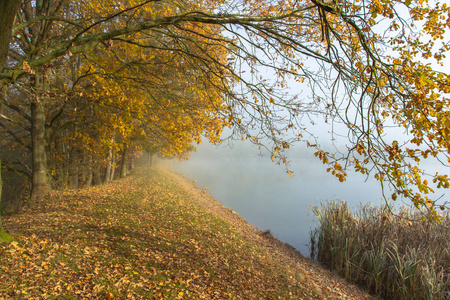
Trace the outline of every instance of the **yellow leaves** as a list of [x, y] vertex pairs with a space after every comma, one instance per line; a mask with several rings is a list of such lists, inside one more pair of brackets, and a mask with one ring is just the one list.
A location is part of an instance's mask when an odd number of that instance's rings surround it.
[[359, 61], [358, 60], [355, 64], [355, 65], [361, 72], [364, 68], [364, 65]]
[[49, 263], [43, 262], [42, 261], [41, 266], [45, 271], [46, 271], [50, 269], [51, 265]]
[[450, 187], [450, 183], [448, 175], [441, 175], [437, 173], [436, 174], [433, 179], [433, 183], [437, 183], [437, 188], [448, 188]]
[[98, 253], [98, 248], [96, 247], [90, 247], [86, 246], [83, 250], [83, 253], [86, 255], [91, 255], [96, 253], [97, 251]]
[[340, 182], [342, 182], [346, 180], [346, 179], [345, 175], [339, 174], [335, 175], [337, 176]]
[[386, 149], [389, 154], [389, 159], [392, 160], [401, 158], [399, 156], [401, 153], [401, 149], [399, 148], [398, 141], [394, 140], [391, 147], [387, 147]]
[[372, 0], [370, 11], [371, 9], [371, 15], [374, 20], [378, 15], [378, 14], [382, 12], [383, 6], [379, 0], [374, 0], [373, 2]]
[[328, 153], [323, 151], [324, 150], [319, 150], [314, 153], [315, 156], [319, 158], [322, 162], [324, 164], [328, 163], [329, 160], [327, 156]]
[[[118, 43], [113, 46], [111, 41], [104, 42], [107, 48], [114, 47], [113, 51], [96, 50], [88, 54], [89, 59], [83, 65], [80, 75], [90, 72], [98, 74], [89, 78], [92, 84], [89, 89], [81, 90], [85, 99], [95, 99], [93, 109], [95, 113], [95, 131], [102, 133], [100, 138], [96, 136], [97, 140], [107, 139], [114, 134], [117, 140], [132, 140], [144, 146], [148, 141], [156, 141], [162, 152], [172, 155], [178, 155], [187, 151], [193, 141], [201, 142], [200, 136], [202, 132], [214, 142], [219, 141], [222, 128], [226, 122], [215, 108], [221, 106], [223, 85], [227, 83], [227, 79], [213, 74], [221, 74], [226, 68], [218, 66], [217, 62], [225, 60], [228, 54], [223, 46], [218, 42], [212, 44], [198, 33], [217, 36], [217, 26], [186, 23], [183, 30], [174, 28], [174, 33], [184, 37], [187, 51], [200, 59], [214, 60], [207, 72], [193, 67], [192, 62], [187, 62], [186, 57], [178, 55], [173, 51], [143, 48], [131, 43]], [[174, 13], [180, 9], [169, 3], [163, 3], [165, 9], [160, 9], [158, 5], [145, 5], [140, 11], [146, 19]], [[135, 42], [144, 45], [150, 42], [158, 44], [159, 40], [147, 35], [137, 34], [133, 37]], [[89, 122], [80, 120], [80, 126]], [[92, 145], [97, 151], [101, 151], [97, 145]], [[173, 42], [168, 39], [166, 46]], [[92, 72], [100, 67], [99, 72]], [[236, 118], [237, 124], [242, 121]], [[81, 136], [73, 136], [79, 140]], [[94, 137], [90, 141], [94, 143]]]
[[368, 172], [367, 168], [363, 167], [359, 162], [356, 162], [355, 167], [355, 171], [358, 172], [363, 173], [361, 174], [366, 174]]
[[22, 66], [23, 70], [28, 73], [31, 74], [35, 74], [35, 73], [34, 69], [31, 68], [27, 61], [23, 61]]
[[380, 88], [381, 87], [385, 86], [388, 80], [388, 77], [386, 76], [382, 76], [384, 77], [379, 78], [377, 82], [377, 84]]
[[450, 118], [448, 117], [442, 117], [441, 121], [445, 127], [450, 128]]
[[9, 243], [9, 247], [13, 249], [22, 249], [18, 246], [18, 242], [17, 241], [13, 241]]
[[393, 64], [396, 65], [401, 65], [402, 63], [400, 59], [397, 58], [393, 60]]
[[376, 173], [374, 176], [375, 179], [381, 182], [383, 182], [385, 175], [381, 173], [380, 175], [380, 173]]
[[[156, 144], [164, 154], [179, 155], [188, 150], [191, 142], [201, 142], [200, 136], [203, 132], [212, 141], [219, 142], [221, 129], [225, 125], [245, 126], [241, 116], [232, 109], [222, 105], [224, 91], [230, 91], [232, 78], [238, 82], [240, 74], [232, 72], [239, 63], [238, 51], [231, 55], [227, 53], [233, 46], [221, 33], [220, 26], [185, 21], [120, 38], [129, 39], [130, 43], [120, 43], [117, 39], [104, 41], [105, 47], [86, 53], [77, 72], [79, 77], [89, 73], [95, 74], [75, 88], [76, 102], [82, 104], [69, 112], [79, 131], [73, 133], [71, 146], [87, 147], [90, 153], [102, 153], [106, 148], [123, 149], [122, 145], [134, 143], [144, 147], [150, 142]], [[330, 16], [330, 11], [321, 13], [327, 15], [326, 24], [331, 30], [314, 25], [316, 20], [309, 24], [309, 3], [297, 3], [300, 15], [287, 19], [292, 26], [280, 27], [287, 32], [274, 32], [273, 36], [287, 38], [266, 53], [283, 55], [273, 61], [294, 62], [281, 66], [276, 73], [282, 82], [290, 71], [294, 79], [317, 84], [316, 92], [322, 88], [320, 80], [315, 80], [313, 74], [297, 64], [302, 58], [295, 56], [296, 45], [301, 45], [304, 53], [323, 55], [328, 42], [340, 49], [333, 56], [323, 60], [324, 71], [328, 60], [334, 60], [329, 67], [336, 66], [338, 81], [336, 95], [346, 91], [371, 97], [375, 118], [367, 135], [383, 132], [382, 122], [390, 117], [406, 128], [416, 128], [413, 141], [423, 145], [423, 137], [429, 138], [429, 143], [443, 148], [450, 143], [450, 119], [435, 112], [448, 110], [448, 103], [438, 105], [441, 93], [450, 91], [447, 76], [436, 74], [427, 65], [413, 62], [414, 56], [423, 54], [441, 60], [445, 53], [432, 53], [429, 49], [432, 45], [397, 34], [385, 34], [393, 39], [375, 35], [371, 30], [382, 16], [393, 19], [394, 2], [375, 0], [363, 2], [321, 1], [333, 13], [342, 12], [341, 16]], [[214, 12], [214, 20], [220, 20], [213, 7], [221, 3], [216, 1], [176, 3], [170, 1], [147, 4], [116, 19], [96, 27], [94, 31], [102, 32], [147, 20], [198, 10]], [[276, 113], [275, 104], [281, 104], [274, 91], [258, 83], [257, 88], [266, 94], [252, 100], [255, 113], [260, 115], [263, 123], [267, 120], [277, 122], [270, 118]], [[107, 0], [82, 2], [82, 9], [87, 10], [88, 20], [95, 20], [94, 16], [107, 16], [130, 5], [137, 5], [139, 1], [117, 2]], [[430, 33], [432, 38], [439, 38], [446, 6], [438, 10], [415, 10], [411, 12], [413, 18], [420, 15], [426, 19], [427, 27], [424, 32]], [[257, 12], [267, 16], [277, 16], [281, 11], [292, 11], [292, 2], [284, 1], [254, 5], [244, 1], [243, 6], [249, 6], [245, 12]], [[358, 156], [374, 155], [372, 143], [354, 141], [349, 150]], [[402, 161], [402, 147], [393, 144], [373, 160], [388, 154], [391, 163]], [[320, 149], [314, 154], [325, 164], [336, 159]], [[337, 163], [332, 164], [332, 169], [341, 181], [345, 180], [344, 167]], [[389, 20], [385, 27], [397, 32], [400, 23], [408, 33], [408, 24]], [[386, 55], [384, 51], [378, 52], [379, 44], [390, 44], [395, 58]], [[354, 30], [345, 19], [354, 16], [368, 16], [364, 19], [355, 18], [356, 26], [362, 27]], [[361, 98], [361, 113], [364, 120], [371, 122], [370, 112], [366, 116], [365, 99]], [[367, 165], [358, 161], [354, 170], [365, 174]], [[277, 143], [276, 153], [289, 148], [289, 143]], [[250, 54], [247, 62], [257, 64], [260, 57]], [[342, 94], [344, 103], [335, 107], [343, 108], [355, 98], [346, 99]], [[423, 2], [406, 0], [405, 5], [417, 6]], [[33, 72], [27, 62], [23, 62], [23, 71]], [[338, 39], [326, 41], [328, 32], [333, 36], [341, 35]], [[258, 28], [276, 28], [269, 24], [258, 24]], [[265, 36], [268, 47], [273, 42], [269, 36]], [[287, 79], [277, 86], [281, 88], [288, 83]], [[430, 117], [436, 119], [436, 124], [429, 124]], [[299, 109], [293, 116], [297, 117], [303, 110]], [[412, 175], [415, 181], [422, 181]], [[327, 103], [325, 98], [320, 104]], [[333, 72], [324, 72], [334, 76]], [[114, 135], [115, 141], [109, 140]]]
[[105, 294], [105, 298], [108, 299], [114, 299], [114, 295], [110, 292], [108, 292]]
[[362, 155], [366, 155], [366, 148], [363, 143], [359, 143], [355, 146], [355, 150], [356, 150], [358, 154]]

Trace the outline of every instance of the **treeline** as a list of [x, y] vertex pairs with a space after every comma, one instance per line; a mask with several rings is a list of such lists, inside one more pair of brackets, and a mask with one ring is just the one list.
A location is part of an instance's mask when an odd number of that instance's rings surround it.
[[[449, 75], [431, 67], [444, 64], [448, 48], [444, 33], [450, 26], [450, 21], [443, 16], [450, 15], [450, 7], [445, 3], [418, 0], [408, 1], [283, 1], [249, 0], [245, 1], [137, 0], [118, 1], [4, 0], [0, 2], [0, 128], [1, 152], [5, 167], [31, 182], [31, 199], [40, 198], [49, 188], [64, 188], [109, 179], [112, 173], [107, 171], [146, 147], [161, 149], [164, 153], [176, 155], [188, 149], [191, 142], [199, 141], [201, 131], [216, 142], [224, 125], [231, 126], [230, 135], [234, 138], [248, 140], [269, 152], [274, 162], [290, 165], [285, 152], [293, 143], [304, 142], [326, 166], [331, 174], [343, 182], [351, 170], [376, 178], [393, 199], [408, 199], [431, 220], [439, 221], [438, 209], [449, 207], [448, 203], [440, 204], [432, 194], [440, 188], [450, 188], [450, 177], [446, 174], [430, 172], [422, 169], [423, 161], [445, 162], [450, 160]], [[342, 135], [348, 140], [330, 152], [313, 127], [317, 123], [329, 123], [331, 142]], [[422, 41], [419, 36], [431, 37]]]
[[[120, 41], [106, 40], [98, 47], [77, 53], [67, 50], [64, 55], [54, 58], [50, 63], [37, 67], [30, 66], [26, 61], [35, 61], [55, 50], [59, 43], [76, 37], [83, 38], [84, 29], [88, 28], [91, 35], [139, 25], [142, 20], [165, 16], [171, 10], [183, 10], [182, 6], [169, 3], [162, 5], [155, 2], [128, 13], [113, 1], [49, 1], [24, 1], [19, 10], [6, 62], [7, 67], [22, 64], [23, 74], [4, 88], [0, 125], [1, 153], [5, 175], [5, 193], [13, 196], [26, 197], [27, 186], [32, 200], [42, 197], [49, 189], [74, 188], [111, 181], [114, 176], [126, 176], [128, 165], [144, 151], [153, 153], [157, 151], [170, 155], [182, 155], [191, 149], [191, 142], [200, 142], [201, 134], [205, 133], [213, 141], [217, 141], [224, 123], [221, 113], [222, 105], [221, 89], [226, 83], [226, 78], [215, 75], [224, 73], [217, 64], [201, 65], [202, 60], [222, 62], [227, 54], [220, 43], [213, 44], [201, 35], [221, 35], [216, 27], [208, 25], [171, 29], [171, 34], [140, 32], [121, 37]], [[112, 16], [117, 12], [117, 16], [109, 20], [104, 16]]]

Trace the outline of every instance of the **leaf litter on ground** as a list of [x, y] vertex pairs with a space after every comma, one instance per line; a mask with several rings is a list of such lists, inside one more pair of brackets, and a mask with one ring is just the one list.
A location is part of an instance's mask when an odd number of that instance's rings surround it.
[[291, 247], [251, 226], [236, 213], [224, 207], [186, 178], [162, 169], [137, 168], [136, 174], [104, 185], [74, 190], [52, 192], [42, 200], [31, 204], [19, 212], [4, 218], [4, 226], [14, 238], [13, 242], [0, 244], [0, 299], [81, 299], [85, 298], [102, 299], [370, 299], [370, 296], [305, 258]]

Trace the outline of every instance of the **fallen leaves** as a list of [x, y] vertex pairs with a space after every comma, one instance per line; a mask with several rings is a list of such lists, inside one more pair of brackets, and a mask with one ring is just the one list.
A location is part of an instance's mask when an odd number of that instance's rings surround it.
[[[129, 177], [106, 185], [74, 191], [54, 192], [46, 199], [29, 207], [20, 214], [4, 218], [5, 227], [12, 232], [15, 240], [8, 244], [0, 244], [0, 298], [62, 298], [67, 297], [109, 299], [158, 298], [165, 299], [244, 299], [251, 298], [280, 299], [299, 299], [318, 298], [323, 291], [312, 287], [311, 281], [297, 262], [255, 242], [261, 236], [244, 233], [236, 228], [241, 225], [219, 217], [198, 202], [196, 191], [182, 186], [168, 172], [152, 171], [152, 173]], [[240, 218], [230, 212], [232, 218]]]

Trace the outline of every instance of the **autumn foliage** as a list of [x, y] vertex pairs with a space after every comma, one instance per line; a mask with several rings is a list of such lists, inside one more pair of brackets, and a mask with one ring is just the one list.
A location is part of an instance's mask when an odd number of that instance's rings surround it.
[[[128, 161], [138, 155], [140, 149], [153, 148], [172, 155], [183, 153], [204, 134], [213, 142], [218, 142], [222, 127], [230, 126], [233, 138], [247, 139], [270, 152], [275, 162], [290, 165], [284, 151], [299, 141], [316, 150], [316, 155], [339, 181], [344, 181], [351, 170], [376, 178], [382, 186], [387, 198], [408, 200], [423, 211], [423, 219], [439, 220], [438, 210], [447, 208], [445, 200], [439, 202], [439, 190], [450, 187], [450, 179], [443, 171], [423, 169], [424, 162], [433, 161], [446, 166], [449, 160], [449, 105], [450, 79], [443, 67], [449, 47], [445, 33], [450, 25], [450, 9], [446, 3], [421, 0], [352, 1], [344, 0], [267, 1], [259, 0], [237, 1], [72, 1], [43, 0], [22, 2], [15, 20], [7, 58], [0, 75], [2, 94], [1, 132], [4, 152], [20, 154], [20, 158], [5, 156], [5, 166], [32, 182], [31, 199], [37, 199], [53, 188], [62, 188], [111, 180], [119, 163], [123, 174]], [[331, 147], [316, 133], [314, 124], [330, 124]]]

